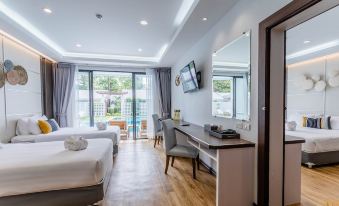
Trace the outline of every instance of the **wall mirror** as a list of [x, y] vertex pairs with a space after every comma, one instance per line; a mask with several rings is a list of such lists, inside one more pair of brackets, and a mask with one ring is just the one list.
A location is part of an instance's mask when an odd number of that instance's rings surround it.
[[243, 120], [250, 120], [250, 92], [251, 68], [250, 64], [251, 38], [251, 33], [249, 31], [242, 34], [242, 35], [213, 54], [212, 59], [212, 69], [213, 67], [212, 76], [212, 115], [217, 117], [232, 118]]

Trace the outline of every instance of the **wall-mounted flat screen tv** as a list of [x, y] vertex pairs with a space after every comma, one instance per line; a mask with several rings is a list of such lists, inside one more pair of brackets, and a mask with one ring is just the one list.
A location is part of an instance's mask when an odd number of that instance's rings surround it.
[[192, 61], [182, 69], [181, 68], [180, 75], [184, 93], [192, 92], [198, 90], [199, 88], [199, 86], [197, 78], [195, 65], [194, 61]]

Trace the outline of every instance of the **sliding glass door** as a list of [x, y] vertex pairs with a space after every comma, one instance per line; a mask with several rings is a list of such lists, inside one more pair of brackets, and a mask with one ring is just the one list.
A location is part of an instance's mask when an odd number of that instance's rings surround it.
[[136, 114], [135, 112], [136, 126], [137, 138], [147, 138], [147, 126], [148, 106], [150, 101], [148, 97], [148, 88], [147, 79], [146, 75], [138, 74], [136, 74], [135, 77], [135, 107]]
[[146, 75], [143, 73], [108, 72], [96, 71], [80, 71], [78, 74], [78, 107], [79, 125], [80, 127], [89, 126], [94, 126], [99, 122], [107, 123], [108, 126], [119, 126], [121, 131], [121, 139], [130, 139], [147, 138], [147, 114], [146, 81]]

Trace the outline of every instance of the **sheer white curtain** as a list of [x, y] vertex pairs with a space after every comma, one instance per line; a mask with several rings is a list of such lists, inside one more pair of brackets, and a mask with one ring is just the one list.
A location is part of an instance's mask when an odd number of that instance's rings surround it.
[[154, 138], [154, 129], [152, 115], [154, 114], [158, 114], [160, 113], [159, 104], [159, 98], [157, 95], [156, 89], [155, 86], [155, 73], [154, 69], [146, 69], [146, 90], [147, 104], [148, 102], [147, 109], [148, 109], [147, 114], [147, 134], [148, 138]]
[[74, 82], [72, 92], [70, 105], [69, 114], [68, 114], [70, 118], [69, 119], [69, 125], [72, 127], [79, 127], [79, 122], [78, 99], [78, 70], [79, 70], [77, 65], [76, 64], [75, 69]]

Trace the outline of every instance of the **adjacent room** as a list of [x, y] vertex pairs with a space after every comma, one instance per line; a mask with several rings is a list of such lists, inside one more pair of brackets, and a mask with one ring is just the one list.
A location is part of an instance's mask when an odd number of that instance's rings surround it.
[[[160, 0], [0, 0], [0, 206], [92, 206], [96, 205], [109, 206], [204, 206], [331, 205], [339, 202], [339, 106], [339, 30], [335, 20], [339, 18], [339, 1], [315, 0], [172, 0], [168, 1]], [[306, 13], [308, 18], [297, 19], [299, 13]], [[294, 26], [278, 27], [294, 21]], [[279, 59], [279, 66], [273, 64]], [[284, 52], [275, 53], [279, 49]]]
[[[301, 194], [294, 191], [294, 197], [301, 200], [302, 205], [325, 205], [328, 200], [337, 200], [339, 189], [339, 169], [338, 165], [339, 161], [339, 129], [338, 125], [339, 108], [337, 104], [339, 95], [339, 55], [338, 28], [331, 25], [339, 15], [339, 8], [336, 7], [299, 25], [287, 31], [286, 38], [286, 60], [287, 64], [286, 91], [287, 110], [286, 111], [286, 138], [300, 138], [305, 140], [301, 147], [302, 155], [300, 160], [303, 166], [301, 168], [301, 179], [296, 181], [295, 177], [288, 177], [301, 184]], [[293, 149], [287, 151], [288, 158], [292, 158], [300, 153], [293, 153]]]

